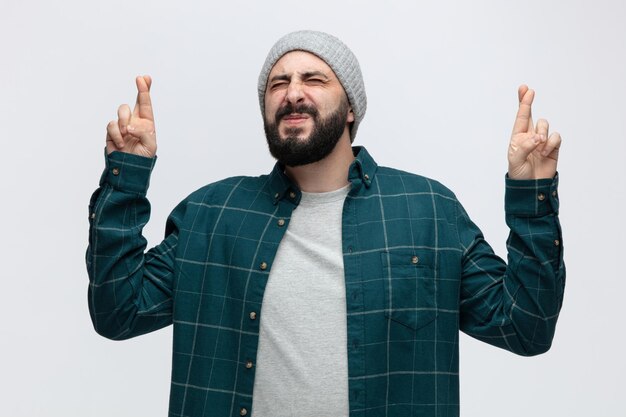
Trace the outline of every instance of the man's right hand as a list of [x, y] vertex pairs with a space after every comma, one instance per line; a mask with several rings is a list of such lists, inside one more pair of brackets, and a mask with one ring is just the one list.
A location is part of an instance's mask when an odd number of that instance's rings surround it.
[[152, 81], [150, 76], [145, 75], [136, 77], [136, 83], [138, 92], [136, 103], [134, 109], [131, 114], [130, 107], [126, 104], [121, 105], [118, 109], [118, 121], [112, 120], [107, 126], [106, 147], [108, 155], [114, 151], [120, 151], [147, 157], [155, 157], [157, 146], [153, 112], [150, 95], [150, 88]]

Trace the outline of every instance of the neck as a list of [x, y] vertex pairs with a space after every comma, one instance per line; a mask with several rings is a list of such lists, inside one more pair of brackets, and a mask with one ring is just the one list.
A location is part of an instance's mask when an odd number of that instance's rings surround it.
[[302, 191], [315, 193], [333, 191], [348, 185], [348, 174], [349, 168], [353, 161], [354, 157], [351, 146], [349, 134], [344, 133], [331, 153], [323, 159], [317, 162], [305, 165], [294, 167], [287, 166], [285, 172], [297, 185]]

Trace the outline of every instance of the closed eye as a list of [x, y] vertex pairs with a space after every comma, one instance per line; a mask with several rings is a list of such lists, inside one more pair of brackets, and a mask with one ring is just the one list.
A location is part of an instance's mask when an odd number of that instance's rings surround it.
[[284, 81], [280, 81], [272, 83], [271, 83], [269, 87], [270, 90], [275, 90], [280, 88], [285, 87], [288, 85], [288, 82]]
[[288, 75], [280, 74], [282, 75], [277, 75], [273, 77], [272, 78], [269, 82], [268, 88], [272, 90], [288, 85], [290, 81], [290, 77]]
[[303, 81], [311, 85], [319, 85], [324, 84], [329, 81], [329, 78], [323, 72], [319, 71], [311, 71], [309, 72], [305, 72], [302, 76]]
[[307, 84], [314, 85], [318, 85], [325, 84], [327, 81], [323, 79], [317, 78], [310, 78], [305, 81]]

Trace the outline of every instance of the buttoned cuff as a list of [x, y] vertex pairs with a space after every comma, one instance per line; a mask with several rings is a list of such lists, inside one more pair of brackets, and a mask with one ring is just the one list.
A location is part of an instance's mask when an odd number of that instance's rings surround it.
[[514, 180], [506, 176], [505, 209], [506, 214], [529, 217], [536, 217], [551, 214], [558, 214], [559, 206], [558, 194], [557, 190], [558, 186], [558, 172], [553, 178], [530, 180]]
[[156, 161], [156, 157], [150, 158], [123, 152], [115, 151], [107, 155], [105, 150], [106, 167], [100, 179], [100, 185], [108, 184], [118, 190], [137, 193], [145, 195], [149, 186], [150, 175]]

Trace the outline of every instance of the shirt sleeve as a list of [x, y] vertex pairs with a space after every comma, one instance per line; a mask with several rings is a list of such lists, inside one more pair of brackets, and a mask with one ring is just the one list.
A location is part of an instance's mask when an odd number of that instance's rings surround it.
[[142, 229], [149, 219], [150, 205], [146, 197], [151, 172], [157, 158], [148, 158], [121, 152], [113, 152], [106, 157], [106, 166], [100, 181], [100, 187], [93, 193], [89, 206], [89, 244], [86, 255], [86, 261], [89, 278], [88, 300], [91, 317], [95, 329], [99, 334], [112, 339], [125, 339], [161, 328], [172, 322], [172, 291], [176, 248], [178, 240], [178, 226], [183, 215], [182, 204], [174, 210], [168, 219], [165, 239], [157, 246], [144, 253], [147, 243], [142, 234]]
[[563, 261], [563, 242], [558, 218], [559, 202], [557, 189], [558, 175], [551, 179], [529, 180], [506, 180], [505, 208], [506, 220], [510, 233], [507, 241], [508, 263], [495, 255], [480, 231], [459, 204], [457, 222], [460, 240], [463, 251], [460, 303], [460, 328], [470, 336], [521, 355], [536, 355], [547, 351], [551, 345], [559, 312], [562, 306], [565, 280], [565, 267]]

